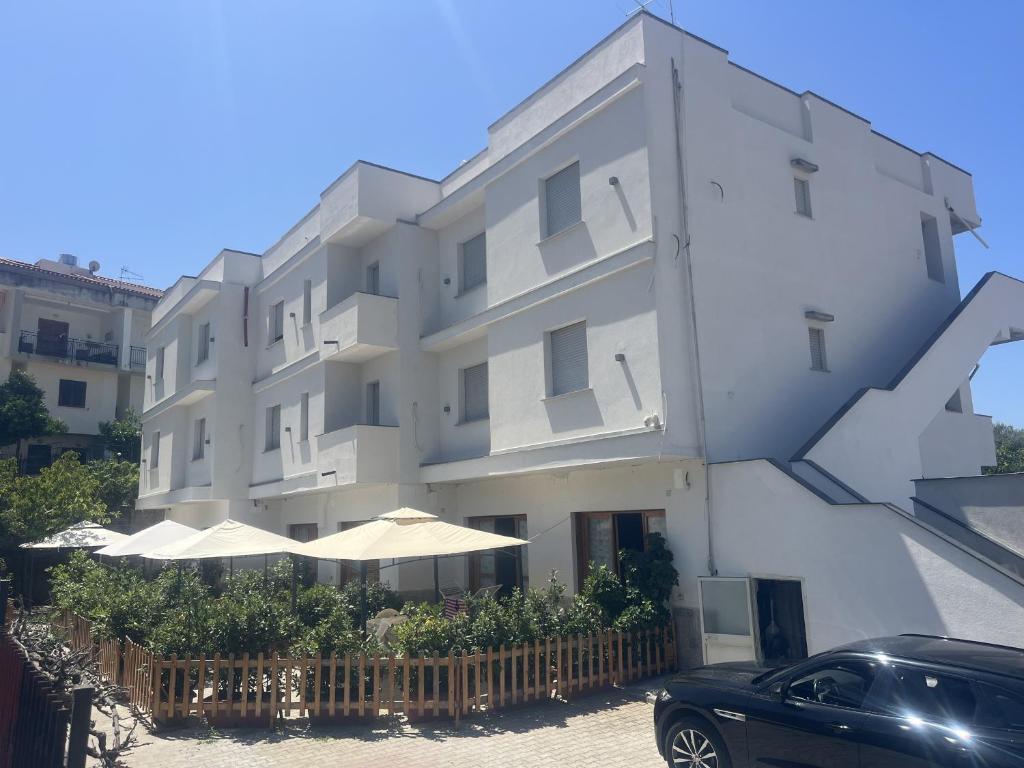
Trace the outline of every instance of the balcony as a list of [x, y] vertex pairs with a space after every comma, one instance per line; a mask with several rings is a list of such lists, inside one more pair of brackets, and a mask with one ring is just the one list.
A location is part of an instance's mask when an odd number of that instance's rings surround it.
[[357, 292], [320, 315], [321, 346], [321, 360], [364, 362], [398, 348], [398, 298]]
[[60, 336], [40, 335], [37, 331], [22, 331], [19, 336], [18, 353], [30, 355], [38, 355], [73, 362], [81, 362], [117, 366], [119, 362], [119, 345]]
[[398, 450], [399, 428], [394, 426], [354, 425], [317, 436], [317, 459], [318, 485], [322, 487], [342, 486], [360, 483], [383, 483], [396, 482], [398, 477]]

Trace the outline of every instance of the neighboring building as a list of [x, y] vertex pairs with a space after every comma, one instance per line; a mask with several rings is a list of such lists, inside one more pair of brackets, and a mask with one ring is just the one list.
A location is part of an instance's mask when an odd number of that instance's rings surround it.
[[[532, 539], [527, 551], [447, 560], [443, 579], [472, 587], [494, 583], [542, 586], [552, 568], [575, 589], [591, 560], [614, 565], [616, 549], [642, 547], [646, 532], [665, 533], [681, 575], [675, 602], [685, 652], [710, 659], [799, 655], [857, 637], [905, 631], [940, 632], [1011, 643], [1024, 634], [1024, 578], [992, 555], [914, 515], [914, 479], [975, 474], [994, 461], [991, 420], [972, 411], [969, 374], [989, 344], [1024, 336], [1024, 283], [990, 275], [961, 304], [953, 237], [979, 225], [970, 174], [931, 154], [920, 154], [873, 131], [868, 122], [812, 93], [795, 93], [731, 63], [723, 50], [642, 12], [488, 128], [488, 147], [438, 182], [359, 161], [321, 194], [319, 204], [262, 255], [224, 251], [197, 277], [181, 278], [154, 311], [149, 347], [140, 506], [201, 527], [230, 515], [297, 538], [324, 536], [405, 504], [457, 522]], [[409, 595], [431, 592], [429, 563], [405, 563], [382, 574]], [[320, 579], [334, 583], [352, 570], [322, 563]], [[788, 641], [766, 646], [772, 620]]]
[[[145, 338], [150, 322], [150, 314], [163, 293], [159, 290], [98, 275], [99, 263], [92, 262], [88, 269], [78, 266], [76, 257], [62, 253], [59, 261], [43, 260], [31, 264], [0, 258], [0, 377], [6, 379], [13, 367], [26, 370], [43, 390], [48, 411], [67, 425], [67, 434], [30, 439], [22, 448], [21, 461], [28, 472], [38, 471], [66, 450], [75, 450], [84, 458], [103, 457], [103, 449], [97, 438], [100, 422], [113, 420], [130, 407], [141, 413], [146, 359]], [[3, 454], [13, 455], [15, 446], [4, 446]]]

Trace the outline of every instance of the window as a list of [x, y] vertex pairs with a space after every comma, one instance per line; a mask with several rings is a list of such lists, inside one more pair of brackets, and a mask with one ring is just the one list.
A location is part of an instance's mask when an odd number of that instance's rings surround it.
[[582, 321], [549, 333], [550, 367], [550, 392], [552, 396], [585, 389], [589, 387], [586, 323]]
[[206, 428], [206, 418], [200, 418], [195, 421], [194, 426], [194, 434], [193, 451], [192, 460], [198, 460], [204, 458], [205, 452]]
[[[469, 573], [470, 589], [474, 591], [487, 587], [500, 586], [499, 594], [507, 594], [516, 588], [524, 590], [527, 585], [525, 561], [526, 555], [522, 546], [513, 546], [499, 549], [489, 550], [471, 554], [469, 558]], [[467, 521], [468, 527], [492, 533], [526, 539], [526, 514], [514, 516], [482, 517], [471, 518]]]
[[165, 350], [164, 346], [156, 349], [154, 369], [154, 381], [162, 381], [164, 376]]
[[811, 364], [811, 370], [824, 372], [828, 372], [824, 329], [813, 327], [808, 329]]
[[482, 233], [460, 245], [460, 293], [466, 292], [480, 285], [485, 284], [487, 279], [486, 258], [486, 233]]
[[369, 425], [380, 425], [380, 381], [371, 381], [366, 384], [366, 423]]
[[280, 448], [280, 418], [281, 408], [279, 404], [266, 409], [265, 442], [265, 452], [276, 450]]
[[985, 684], [978, 684], [979, 695], [978, 706], [974, 721], [976, 725], [987, 728], [1008, 729], [1019, 731], [1024, 729], [1024, 698], [1018, 695], [996, 687]]
[[302, 393], [300, 400], [300, 440], [304, 441], [308, 440], [309, 434], [309, 393]]
[[86, 404], [86, 382], [82, 381], [63, 379], [59, 379], [59, 385], [58, 406], [77, 408], [85, 408]]
[[[339, 584], [344, 584], [350, 581], [360, 582], [360, 561], [339, 560]], [[379, 560], [368, 560], [367, 565], [367, 584], [373, 584], [379, 583], [380, 575]], [[367, 520], [338, 522], [337, 527], [338, 532], [348, 530], [371, 521]]]
[[284, 321], [284, 302], [282, 301], [271, 306], [269, 314], [269, 330], [268, 335], [270, 345], [283, 339]]
[[157, 431], [153, 433], [151, 440], [150, 457], [150, 469], [155, 469], [159, 467], [160, 451], [160, 445], [161, 433]]
[[581, 585], [589, 572], [591, 562], [596, 566], [604, 565], [617, 574], [621, 571], [617, 555], [620, 550], [642, 551], [646, 550], [648, 534], [658, 533], [665, 537], [666, 530], [664, 509], [641, 511], [607, 512], [579, 512], [574, 514], [577, 559], [577, 584]]
[[901, 665], [895, 665], [892, 670], [894, 680], [891, 691], [879, 701], [879, 708], [886, 713], [901, 716], [912, 715], [928, 721], [952, 721], [965, 724], [973, 721], [977, 705], [976, 699], [969, 682], [963, 679], [936, 672], [926, 668]]
[[544, 185], [545, 237], [550, 237], [567, 229], [581, 220], [581, 199], [579, 162], [574, 163], [546, 179]]
[[840, 661], [794, 680], [790, 684], [787, 695], [792, 698], [824, 705], [852, 709], [860, 709], [876, 681], [877, 665], [869, 662], [849, 661]]
[[366, 293], [376, 295], [380, 295], [380, 267], [379, 262], [375, 262], [366, 267]]
[[794, 178], [794, 184], [796, 208], [796, 213], [811, 219], [812, 215], [809, 180], [798, 178]]
[[208, 360], [209, 356], [210, 342], [210, 323], [204, 323], [199, 326], [198, 335], [198, 343], [197, 364], [200, 364]]
[[488, 383], [488, 364], [485, 362], [462, 370], [462, 421], [467, 422], [485, 419], [489, 418]]
[[302, 321], [303, 325], [307, 325], [311, 323], [312, 309], [312, 280], [305, 280], [303, 284], [303, 308]]
[[930, 279], [940, 283], [944, 283], [944, 269], [937, 219], [922, 213], [921, 220], [922, 237], [927, 274]]
[[[316, 523], [302, 523], [300, 524], [288, 524], [288, 538], [304, 543], [318, 539], [318, 527]], [[317, 562], [315, 558], [299, 557], [298, 562], [298, 571], [299, 577], [306, 586], [310, 586], [317, 581]]]

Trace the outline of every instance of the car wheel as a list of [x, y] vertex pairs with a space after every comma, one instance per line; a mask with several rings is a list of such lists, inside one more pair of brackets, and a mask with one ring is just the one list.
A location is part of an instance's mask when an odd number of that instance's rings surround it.
[[730, 768], [731, 764], [726, 748], [719, 734], [711, 725], [701, 718], [688, 716], [676, 721], [667, 731], [665, 742], [665, 753], [667, 764], [673, 768]]

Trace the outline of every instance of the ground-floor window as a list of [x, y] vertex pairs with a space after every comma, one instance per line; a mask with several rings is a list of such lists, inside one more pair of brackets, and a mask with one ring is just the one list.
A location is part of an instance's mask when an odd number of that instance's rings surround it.
[[[288, 529], [288, 538], [304, 543], [318, 539], [318, 527], [316, 523], [303, 523], [301, 524], [289, 524]], [[299, 578], [308, 586], [317, 582], [317, 560], [314, 558], [298, 557], [299, 567]]]
[[[360, 581], [360, 563], [356, 561], [349, 561], [343, 560], [339, 562], [338, 582], [341, 586], [349, 581]], [[379, 560], [372, 560], [367, 562], [367, 583], [379, 583], [380, 575]], [[364, 520], [362, 521], [353, 521], [339, 522], [337, 526], [339, 532], [351, 529], [370, 521]]]
[[[469, 580], [470, 591], [474, 592], [484, 587], [501, 586], [497, 594], [504, 595], [509, 594], [515, 587], [525, 591], [527, 584], [524, 547], [520, 546], [510, 547], [473, 553], [469, 557]], [[468, 527], [496, 534], [526, 539], [526, 515], [513, 515], [509, 516], [476, 517], [468, 519]]]
[[604, 565], [617, 574], [621, 575], [617, 553], [621, 550], [645, 551], [648, 533], [659, 533], [666, 536], [665, 510], [643, 510], [638, 511], [604, 512], [580, 512], [573, 514], [577, 552], [576, 568], [577, 588], [581, 585], [589, 572], [591, 562], [597, 566]]

